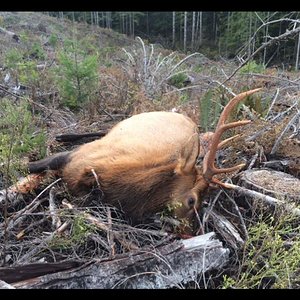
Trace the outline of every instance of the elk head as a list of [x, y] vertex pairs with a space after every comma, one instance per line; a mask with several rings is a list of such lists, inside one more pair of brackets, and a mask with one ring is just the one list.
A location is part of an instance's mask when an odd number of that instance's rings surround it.
[[[226, 188], [230, 188], [230, 186], [214, 177], [215, 175], [223, 173], [229, 173], [241, 169], [246, 164], [241, 164], [228, 168], [216, 168], [214, 163], [217, 150], [221, 148], [236, 137], [239, 135], [237, 135], [221, 141], [221, 137], [224, 132], [229, 129], [248, 124], [252, 121], [248, 120], [244, 120], [228, 123], [226, 121], [234, 107], [246, 97], [260, 90], [260, 88], [241, 93], [232, 98], [224, 108], [220, 116], [214, 133], [208, 132], [200, 135], [200, 146], [204, 144], [207, 146], [207, 150], [204, 156], [202, 170], [196, 166], [196, 160], [195, 155], [191, 158], [186, 154], [194, 152], [188, 147], [193, 147], [193, 143], [191, 143], [184, 149], [185, 153], [182, 157], [185, 157], [189, 163], [185, 162], [183, 165], [187, 167], [186, 174], [196, 174], [192, 187], [185, 185], [188, 189], [188, 192], [180, 191], [181, 184], [177, 186], [179, 191], [178, 195], [174, 194], [174, 215], [181, 219], [185, 219], [189, 222], [193, 219], [195, 211], [197, 211], [201, 205], [202, 201], [202, 196], [210, 185], [214, 184]], [[205, 152], [203, 148], [200, 147], [200, 153]], [[189, 228], [184, 228], [185, 231], [190, 231]], [[195, 150], [197, 147], [194, 141]], [[185, 182], [193, 182], [188, 180]], [[175, 205], [178, 201], [179, 205]]]

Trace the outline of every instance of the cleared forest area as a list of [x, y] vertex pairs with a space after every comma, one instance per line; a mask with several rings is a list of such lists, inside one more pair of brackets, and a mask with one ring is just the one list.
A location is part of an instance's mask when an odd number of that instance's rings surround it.
[[[298, 69], [300, 21], [297, 14], [267, 15], [265, 19], [248, 15], [243, 24], [235, 13], [218, 13], [203, 16], [197, 12], [179, 13], [165, 12], [170, 31], [169, 39], [162, 43], [150, 43], [151, 39], [163, 38], [161, 32], [154, 38], [150, 21], [162, 15], [137, 14], [88, 12], [80, 15], [76, 12], [52, 13], [16, 12], [0, 12], [0, 288], [287, 288], [299, 288], [300, 252], [299, 192], [300, 188], [300, 128], [299, 93], [300, 79]], [[217, 177], [232, 188], [211, 188], [205, 193], [202, 207], [197, 213], [197, 228], [192, 237], [183, 240], [178, 233], [179, 221], [171, 217], [168, 207], [141, 224], [130, 224], [121, 210], [102, 202], [101, 188], [83, 197], [70, 194], [63, 181], [56, 177], [48, 178], [28, 194], [15, 193], [9, 188], [28, 176], [28, 163], [60, 152], [71, 151], [80, 145], [102, 137], [117, 123], [131, 116], [150, 111], [174, 111], [190, 117], [198, 127], [201, 134], [215, 130], [221, 113], [230, 99], [242, 92], [261, 87], [259, 92], [249, 96], [230, 113], [230, 122], [245, 119], [252, 120], [250, 124], [226, 132], [227, 137], [240, 135], [218, 150], [215, 164], [222, 169], [244, 163], [243, 170]], [[219, 46], [213, 55], [209, 43], [208, 28], [200, 30], [200, 24], [214, 26], [215, 42]], [[242, 37], [234, 35], [234, 29], [240, 23], [246, 28]], [[198, 156], [197, 165], [202, 168], [203, 157]]]

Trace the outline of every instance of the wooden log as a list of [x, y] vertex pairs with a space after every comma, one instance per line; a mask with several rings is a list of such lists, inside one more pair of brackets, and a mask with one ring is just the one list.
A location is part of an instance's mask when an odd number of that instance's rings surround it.
[[209, 216], [213, 224], [214, 228], [216, 232], [219, 232], [222, 237], [222, 241], [224, 239], [234, 250], [238, 250], [239, 249], [244, 245], [244, 241], [239, 233], [235, 227], [223, 216], [217, 212], [213, 210], [209, 212]]
[[293, 176], [283, 172], [277, 171], [270, 169], [250, 169], [252, 170], [247, 170], [241, 173], [239, 185], [244, 186], [244, 187], [278, 199], [279, 200], [293, 200], [299, 202], [300, 200], [300, 180]]
[[206, 272], [211, 270], [220, 269], [228, 263], [229, 257], [229, 249], [224, 248], [213, 231], [204, 235], [198, 236], [185, 240], [176, 240], [170, 244], [155, 248], [144, 248], [137, 251], [133, 251], [128, 254], [116, 256], [114, 259], [105, 259], [97, 261], [93, 261], [76, 269], [50, 274], [13, 283], [12, 286], [19, 288], [27, 288], [31, 289], [40, 288], [70, 288], [74, 289], [83, 288], [89, 289], [96, 288], [104, 288], [108, 289], [119, 288], [163, 289], [165, 288], [180, 287], [189, 282], [195, 281]]
[[15, 287], [13, 287], [13, 286], [9, 284], [4, 281], [0, 280], [0, 289], [15, 289]]

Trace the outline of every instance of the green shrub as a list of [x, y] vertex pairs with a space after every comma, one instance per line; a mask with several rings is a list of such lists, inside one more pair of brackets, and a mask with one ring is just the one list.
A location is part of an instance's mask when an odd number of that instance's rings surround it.
[[45, 53], [40, 44], [41, 43], [35, 42], [34, 42], [31, 47], [31, 48], [28, 52], [28, 57], [32, 59], [40, 60], [44, 60], [45, 58]]
[[188, 76], [186, 74], [182, 73], [179, 73], [175, 75], [170, 78], [169, 83], [174, 86], [178, 88], [183, 88], [185, 86], [185, 82], [188, 80]]
[[229, 276], [227, 275], [223, 277], [223, 288], [293, 288], [293, 284], [299, 284], [300, 256], [300, 227], [297, 223], [296, 217], [286, 213], [276, 220], [272, 217], [268, 218], [262, 218], [255, 224], [251, 226], [248, 230], [249, 237], [245, 244], [243, 252], [239, 261], [238, 271], [236, 276]]
[[46, 137], [44, 131], [36, 133], [31, 113], [28, 109], [28, 103], [24, 100], [20, 105], [12, 104], [9, 100], [3, 99], [0, 103], [0, 160], [2, 163], [0, 166], [0, 172], [4, 174], [8, 181], [11, 176], [22, 167], [20, 164], [21, 157], [33, 151], [37, 154], [37, 158], [44, 158], [46, 151], [45, 143], [46, 141]]
[[254, 61], [249, 61], [247, 64], [242, 67], [239, 71], [241, 74], [254, 73], [262, 73], [265, 69], [263, 65], [262, 64], [258, 64]]
[[88, 223], [83, 215], [82, 216], [81, 214], [72, 216], [72, 219], [73, 217], [71, 229], [69, 235], [60, 235], [56, 236], [51, 240], [50, 247], [53, 249], [71, 249], [75, 246], [78, 246], [85, 243], [87, 238], [90, 233], [95, 232], [96, 232], [96, 227], [92, 224]]
[[218, 90], [214, 90], [210, 89], [212, 90], [208, 90], [205, 94], [200, 100], [199, 104], [200, 108], [200, 124], [203, 131], [208, 131], [214, 129], [214, 128], [218, 121], [222, 108], [221, 100], [222, 98], [219, 91]]
[[53, 33], [50, 35], [50, 36], [48, 41], [51, 46], [54, 47], [57, 45], [58, 39], [57, 35]]
[[34, 61], [26, 60], [23, 59], [24, 55], [25, 54], [21, 51], [13, 48], [5, 54], [5, 63], [8, 68], [11, 72], [17, 84], [21, 83], [27, 85], [34, 85], [38, 84], [39, 78], [39, 74]]
[[88, 55], [82, 48], [81, 50], [75, 41], [68, 41], [64, 52], [59, 52], [59, 61], [60, 65], [57, 70], [57, 81], [63, 104], [74, 110], [79, 109], [86, 102], [93, 97], [96, 90], [97, 82], [97, 71], [98, 63], [96, 55]]

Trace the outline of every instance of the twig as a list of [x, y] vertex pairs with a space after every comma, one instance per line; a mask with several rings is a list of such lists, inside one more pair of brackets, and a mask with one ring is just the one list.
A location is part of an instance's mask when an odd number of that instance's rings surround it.
[[56, 208], [57, 210], [54, 200], [55, 196], [54, 191], [55, 193], [55, 190], [53, 186], [50, 190], [49, 195], [49, 209], [50, 215], [52, 219], [52, 224], [53, 228], [57, 228], [56, 229], [60, 227], [62, 223], [56, 212]]
[[99, 109], [104, 112], [106, 115], [110, 117], [113, 122], [115, 119], [113, 115], [112, 115], [106, 110], [102, 107]]
[[263, 148], [261, 145], [256, 144], [256, 152], [254, 156], [253, 156], [249, 165], [247, 169], [247, 170], [251, 170], [259, 155], [260, 155], [260, 158], [262, 158]]
[[38, 253], [44, 247], [43, 244], [50, 242], [55, 236], [61, 233], [67, 229], [71, 222], [70, 221], [66, 221], [57, 229], [44, 239], [43, 243], [41, 243], [21, 257], [17, 262], [18, 264], [27, 263], [30, 259], [32, 257]]
[[225, 193], [227, 197], [227, 201], [228, 199], [231, 203], [235, 212], [236, 212], [240, 220], [240, 224], [242, 228], [243, 234], [244, 232], [244, 236], [247, 240], [248, 238], [248, 233], [247, 228], [241, 213], [240, 210], [235, 202], [226, 191]]
[[203, 227], [204, 225], [207, 221], [209, 217], [210, 212], [212, 211], [218, 199], [223, 191], [221, 188], [219, 191], [213, 200], [213, 201], [210, 202], [209, 205], [208, 209], [205, 212], [203, 216]]
[[46, 219], [43, 215], [43, 218], [36, 222], [32, 223], [29, 224], [29, 226], [22, 230], [17, 234], [16, 235], [16, 239], [19, 240], [21, 239], [30, 232], [34, 229], [36, 229], [36, 228], [41, 226], [43, 223], [47, 221], [47, 216]]
[[272, 149], [270, 153], [270, 155], [273, 155], [276, 151], [281, 140], [285, 133], [289, 130], [292, 125], [297, 119], [300, 115], [300, 112], [299, 112], [295, 114], [293, 118], [292, 118], [284, 129], [279, 136], [274, 144]]
[[112, 222], [111, 211], [109, 207], [107, 207], [107, 211], [108, 225], [107, 238], [109, 243], [110, 249], [110, 255], [112, 258], [114, 257], [116, 252], [115, 249], [114, 234], [112, 228]]
[[[109, 227], [102, 222], [100, 220], [86, 212], [85, 212], [81, 215], [88, 221], [100, 229], [107, 233], [110, 231]], [[139, 247], [132, 242], [130, 241], [125, 240], [121, 235], [120, 233], [116, 232], [114, 232], [114, 235], [117, 240], [125, 247], [132, 250], [137, 250]], [[67, 208], [71, 209], [77, 212], [79, 211], [71, 204], [65, 200], [61, 203], [66, 206], [67, 206]]]
[[8, 217], [7, 223], [8, 225], [7, 230], [10, 230], [15, 226], [17, 225], [24, 219], [22, 218], [26, 216], [23, 214], [34, 211], [40, 204], [46, 200], [47, 199], [43, 199], [39, 200], [39, 197], [52, 187], [57, 183], [63, 179], [59, 178], [49, 185], [34, 198], [30, 204], [29, 204], [21, 210], [16, 213], [9, 218]]
[[273, 197], [251, 190], [232, 184], [226, 183], [227, 188], [233, 189], [234, 190], [243, 195], [248, 196], [255, 200], [260, 200], [272, 206], [283, 206], [289, 211], [295, 215], [300, 217], [300, 209], [294, 207], [290, 204], [285, 202], [286, 201], [279, 200]]
[[197, 210], [194, 205], [194, 210], [196, 217], [197, 220], [199, 224], [199, 228], [197, 232], [196, 231], [196, 235], [201, 235], [205, 233], [204, 230], [204, 228], [199, 215]]
[[271, 123], [275, 121], [276, 119], [280, 118], [296, 107], [298, 104], [296, 101], [293, 105], [286, 110], [278, 114], [273, 118], [270, 120]]
[[269, 114], [273, 107], [275, 103], [275, 101], [276, 101], [279, 94], [279, 88], [277, 88], [276, 91], [275, 95], [269, 108], [265, 118], [267, 119], [269, 115]]

